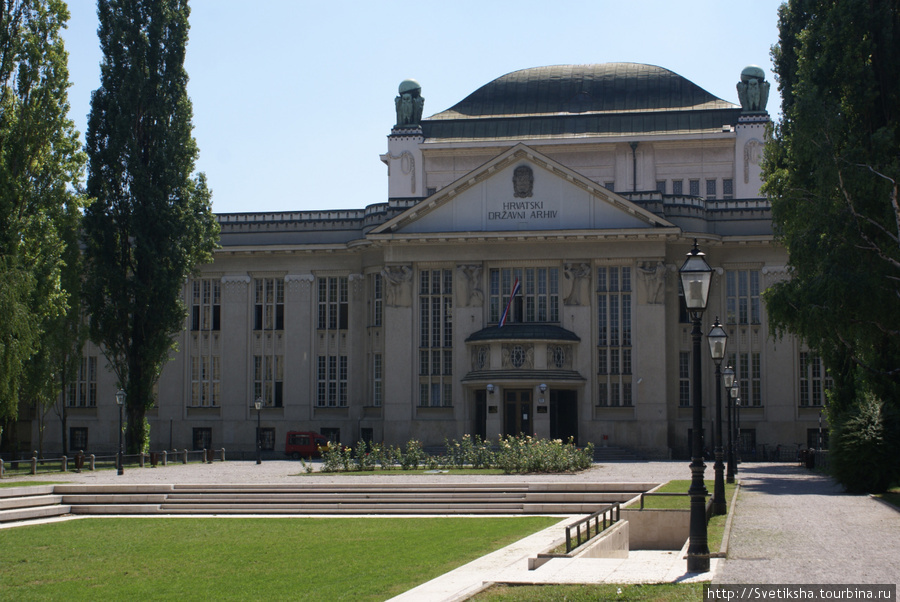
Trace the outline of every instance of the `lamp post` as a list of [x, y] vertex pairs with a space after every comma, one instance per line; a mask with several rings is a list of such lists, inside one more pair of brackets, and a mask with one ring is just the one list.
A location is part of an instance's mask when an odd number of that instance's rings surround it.
[[124, 475], [124, 448], [123, 425], [123, 410], [126, 398], [125, 390], [119, 389], [115, 395], [117, 404], [119, 408], [119, 447], [117, 457], [117, 475]]
[[728, 431], [727, 450], [727, 460], [726, 483], [734, 483], [734, 471], [735, 467], [734, 463], [733, 442], [733, 426], [732, 419], [733, 407], [731, 391], [734, 380], [734, 368], [728, 365], [723, 372], [724, 387], [728, 391], [727, 410], [727, 427]]
[[679, 271], [686, 307], [692, 318], [692, 371], [691, 390], [693, 410], [692, 460], [691, 465], [692, 480], [688, 493], [691, 499], [690, 506], [690, 534], [687, 561], [687, 572], [709, 572], [710, 565], [705, 505], [707, 493], [704, 482], [704, 471], [702, 439], [701, 351], [701, 320], [703, 312], [706, 308], [712, 271], [705, 259], [705, 255], [699, 250], [695, 239], [693, 247]]
[[739, 383], [736, 379], [733, 384], [731, 392], [735, 407], [735, 439], [734, 462], [735, 464], [734, 471], [736, 475], [738, 472], [738, 465], [740, 458], [740, 447], [741, 443], [740, 430], [740, 406], [741, 404]]
[[723, 451], [721, 383], [721, 363], [724, 358], [728, 337], [726, 332], [722, 327], [717, 316], [715, 322], [707, 336], [711, 356], [715, 364], [715, 373], [716, 389], [715, 450], [713, 508], [714, 514], [725, 514], [727, 510], [725, 497]]
[[822, 430], [822, 412], [820, 409], [818, 416], [818, 429], [817, 448], [817, 452], [822, 450], [823, 445]]
[[263, 404], [262, 398], [257, 398], [254, 404], [257, 414], [256, 444], [256, 464], [261, 464], [261, 450], [260, 429], [261, 425], [260, 420], [260, 414], [261, 408]]

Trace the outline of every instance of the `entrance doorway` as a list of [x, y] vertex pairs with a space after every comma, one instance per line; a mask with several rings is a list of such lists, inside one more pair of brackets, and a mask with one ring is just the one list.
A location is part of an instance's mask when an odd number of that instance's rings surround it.
[[486, 424], [487, 417], [486, 398], [486, 392], [483, 388], [475, 391], [475, 418], [474, 422], [475, 426], [473, 435], [480, 437], [482, 441], [486, 440], [487, 431]]
[[532, 392], [529, 388], [524, 390], [504, 390], [504, 435], [509, 436], [517, 436], [521, 434], [529, 435], [533, 434], [532, 421]]
[[550, 420], [550, 439], [559, 439], [566, 443], [571, 436], [576, 446], [578, 443], [577, 392], [576, 390], [563, 390], [551, 389], [549, 402]]

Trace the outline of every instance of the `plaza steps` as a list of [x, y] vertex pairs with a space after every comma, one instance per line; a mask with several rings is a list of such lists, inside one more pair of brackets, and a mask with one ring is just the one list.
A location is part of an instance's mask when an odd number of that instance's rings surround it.
[[62, 496], [54, 493], [52, 485], [31, 486], [0, 489], [0, 523], [24, 521], [48, 518], [69, 514], [71, 510], [69, 506], [62, 504]]
[[68, 484], [0, 489], [0, 522], [25, 521], [63, 515], [361, 515], [581, 514], [593, 512], [602, 505], [614, 502], [625, 502], [654, 487], [656, 483], [570, 483], [450, 483], [316, 484], [206, 484], [202, 485], [164, 484], [130, 485], [102, 484], [96, 485]]
[[231, 485], [56, 485], [55, 490], [72, 514], [119, 514], [142, 515], [185, 514], [243, 514], [266, 515], [293, 514], [315, 515], [368, 514], [381, 515], [404, 514], [575, 514], [592, 512], [602, 505], [617, 501], [624, 502], [653, 487], [656, 483], [525, 483], [504, 485], [490, 484], [458, 484], [375, 484]]

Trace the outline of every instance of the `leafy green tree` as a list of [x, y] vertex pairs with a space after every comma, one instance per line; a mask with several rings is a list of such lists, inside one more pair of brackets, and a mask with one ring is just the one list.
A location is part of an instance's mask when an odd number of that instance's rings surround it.
[[211, 196], [203, 174], [193, 176], [198, 149], [191, 134], [192, 107], [186, 91], [188, 77], [183, 66], [189, 26], [188, 0], [98, 0], [99, 35], [103, 56], [100, 88], [93, 93], [87, 135], [87, 150], [89, 159], [88, 194], [96, 199], [86, 212], [84, 220], [86, 264], [85, 299], [90, 315], [91, 338], [101, 346], [127, 397], [127, 438], [129, 452], [140, 451], [150, 440], [144, 413], [154, 404], [154, 387], [174, 345], [174, 335], [182, 328], [186, 312], [180, 296], [186, 278], [197, 264], [210, 261], [218, 236], [218, 225], [211, 211]]
[[772, 288], [765, 295], [773, 331], [796, 333], [821, 354], [836, 384], [829, 401], [829, 416], [833, 426], [858, 413], [856, 407], [869, 393], [892, 407], [900, 407], [900, 209], [897, 184], [900, 179], [900, 31], [900, 10], [895, 0], [790, 0], [779, 9], [779, 42], [773, 49], [774, 68], [783, 100], [782, 116], [767, 147], [764, 168], [765, 190], [771, 199], [776, 230], [788, 251], [791, 279]]
[[67, 294], [66, 310], [50, 320], [45, 329], [40, 356], [49, 358], [46, 363], [49, 368], [41, 380], [45, 385], [44, 395], [35, 396], [35, 400], [44, 411], [40, 416], [39, 450], [43, 451], [43, 434], [46, 424], [44, 416], [53, 407], [60, 420], [62, 452], [68, 450], [67, 404], [65, 393], [70, 385], [77, 377], [81, 362], [83, 348], [88, 336], [87, 320], [82, 306], [82, 290], [84, 265], [80, 244], [82, 212], [78, 209], [66, 212], [62, 232], [66, 245], [63, 257], [64, 263], [61, 273], [61, 283]]
[[75, 190], [83, 170], [84, 160], [73, 124], [67, 117], [68, 107], [67, 90], [69, 86], [66, 51], [60, 33], [70, 15], [62, 0], [0, 0], [0, 168], [0, 334], [0, 419], [8, 424], [16, 419], [21, 391], [45, 384], [40, 382], [41, 370], [31, 370], [47, 323], [65, 311], [66, 295], [59, 279], [66, 244], [60, 230], [65, 228], [66, 216], [82, 207], [82, 198]]

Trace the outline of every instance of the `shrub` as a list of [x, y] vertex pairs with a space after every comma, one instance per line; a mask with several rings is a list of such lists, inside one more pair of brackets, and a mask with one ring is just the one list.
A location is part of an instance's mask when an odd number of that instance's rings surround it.
[[424, 451], [422, 443], [414, 439], [407, 441], [406, 449], [402, 453], [400, 459], [401, 468], [404, 470], [413, 470], [418, 469], [419, 465], [425, 461], [426, 455]]
[[521, 473], [537, 473], [564, 472], [587, 469], [592, 464], [593, 448], [592, 443], [583, 449], [578, 449], [571, 438], [565, 443], [558, 439], [554, 440], [534, 438], [530, 436], [508, 437], [500, 439], [500, 449], [496, 456], [496, 465], [508, 474]]
[[318, 447], [323, 461], [321, 472], [340, 472], [343, 468], [343, 455], [341, 451], [342, 447], [340, 443], [335, 443], [333, 442], [325, 447]]
[[496, 466], [496, 462], [495, 453], [489, 440], [482, 440], [480, 436], [476, 435], [474, 440], [473, 451], [472, 467], [479, 469], [488, 469]]
[[376, 459], [371, 449], [371, 444], [364, 440], [360, 440], [357, 444], [355, 457], [356, 463], [356, 469], [360, 471], [374, 471]]
[[459, 442], [445, 439], [446, 458], [445, 463], [446, 467], [461, 469], [467, 466], [486, 468], [491, 466], [479, 466], [478, 447], [481, 441], [477, 434], [474, 442], [470, 434], [465, 434]]
[[856, 400], [854, 407], [840, 417], [835, 424], [829, 461], [833, 475], [850, 493], [882, 493], [900, 479], [900, 464], [896, 461], [900, 450], [900, 417], [896, 411], [870, 393], [865, 393]]
[[403, 470], [415, 470], [421, 467], [433, 470], [440, 468], [463, 468], [468, 466], [477, 469], [501, 468], [506, 474], [566, 472], [588, 469], [592, 464], [593, 444], [578, 450], [571, 438], [566, 442], [526, 436], [500, 438], [498, 452], [494, 451], [489, 440], [483, 440], [477, 436], [464, 435], [461, 441], [445, 440], [446, 455], [431, 456], [425, 452], [422, 443], [414, 439], [408, 441], [404, 449], [395, 446], [358, 441], [356, 452], [337, 443], [321, 450], [323, 462], [321, 472], [336, 472], [356, 470], [372, 471], [378, 463], [384, 470], [393, 469], [398, 463]]
[[372, 454], [380, 467], [384, 470], [393, 470], [400, 462], [401, 451], [399, 447], [383, 444], [372, 444]]

